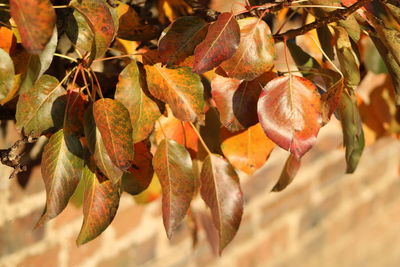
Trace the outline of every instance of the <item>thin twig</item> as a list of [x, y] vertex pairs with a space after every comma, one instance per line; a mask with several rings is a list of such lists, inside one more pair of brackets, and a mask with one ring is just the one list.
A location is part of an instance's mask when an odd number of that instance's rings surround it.
[[289, 39], [293, 38], [299, 35], [302, 35], [312, 30], [328, 24], [334, 22], [345, 19], [360, 8], [369, 3], [373, 0], [360, 0], [346, 9], [339, 9], [332, 12], [321, 18], [317, 18], [314, 22], [307, 24], [297, 29], [291, 30], [281, 34], [274, 35], [275, 42], [280, 42], [284, 40], [284, 38]]

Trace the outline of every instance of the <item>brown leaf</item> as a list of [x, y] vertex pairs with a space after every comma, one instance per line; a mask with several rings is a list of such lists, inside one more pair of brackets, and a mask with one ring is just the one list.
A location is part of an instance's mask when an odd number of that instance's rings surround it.
[[301, 165], [301, 164], [300, 160], [298, 160], [291, 154], [288, 158], [283, 169], [279, 179], [277, 183], [275, 185], [272, 190], [274, 192], [279, 192], [283, 190], [292, 182], [298, 171]]
[[321, 126], [322, 120], [320, 97], [314, 84], [308, 80], [301, 77], [291, 75], [276, 78], [269, 82], [263, 89], [258, 102], [258, 114], [260, 122], [267, 136], [278, 145], [292, 153], [298, 160], [315, 144], [317, 135]]
[[172, 232], [178, 227], [188, 211], [194, 192], [194, 178], [192, 168], [192, 161], [188, 152], [185, 148], [174, 141], [173, 140], [165, 139], [160, 144], [154, 156], [153, 161], [154, 169], [160, 181], [163, 195], [162, 200], [163, 221], [168, 238], [171, 238]]
[[239, 183], [239, 179], [232, 166], [225, 159], [218, 155], [214, 154], [210, 154], [204, 161], [200, 176], [201, 182], [200, 192], [202, 198], [210, 209], [213, 219], [214, 224], [218, 230], [219, 244], [219, 253], [229, 244], [234, 237], [239, 227], [243, 211], [243, 195]]
[[52, 36], [56, 20], [55, 12], [50, 1], [48, 0], [10, 0], [10, 13], [16, 24], [21, 37], [22, 43], [28, 52], [32, 54], [40, 54]]
[[234, 135], [224, 140], [221, 146], [223, 152], [226, 157], [234, 167], [250, 175], [254, 173], [258, 169], [265, 163], [275, 146], [275, 145], [265, 134], [260, 124], [258, 123], [244, 131]]
[[233, 57], [223, 62], [221, 66], [228, 75], [229, 77], [241, 80], [245, 80], [249, 81], [253, 80], [272, 68], [274, 64], [274, 53], [275, 55], [274, 43], [269, 26], [261, 19], [253, 17], [250, 17], [239, 20], [238, 22], [240, 29], [240, 43]]
[[134, 157], [134, 148], [132, 140], [132, 126], [129, 117], [129, 112], [122, 104], [115, 100], [105, 98], [96, 101], [93, 106], [93, 114], [97, 127], [101, 134], [106, 149], [113, 163], [122, 170], [127, 170], [131, 167]]
[[160, 38], [158, 48], [163, 64], [171, 65], [175, 65], [180, 63], [186, 58], [194, 54], [195, 47], [204, 39], [207, 33], [208, 28], [209, 24], [201, 18], [193, 16], [185, 16], [178, 19], [171, 24], [166, 30]]
[[228, 12], [219, 15], [217, 21], [210, 26], [207, 34], [205, 40], [198, 45], [195, 50], [195, 55], [193, 71], [200, 74], [213, 69], [218, 66], [224, 61], [232, 57], [238, 48], [240, 41], [240, 28], [233, 14]]
[[191, 69], [186, 67], [174, 69], [169, 69], [161, 66], [161, 64], [156, 64], [152, 66], [145, 65], [148, 87], [151, 94], [158, 99], [170, 105], [170, 107], [175, 117], [183, 121], [189, 121], [193, 122], [197, 120], [201, 122], [204, 121], [204, 98], [203, 93], [204, 89], [201, 81], [199, 75], [192, 73]]

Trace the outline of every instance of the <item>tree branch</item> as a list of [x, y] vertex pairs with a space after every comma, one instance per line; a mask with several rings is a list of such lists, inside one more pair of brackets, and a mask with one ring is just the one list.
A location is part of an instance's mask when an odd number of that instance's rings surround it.
[[22, 139], [17, 141], [13, 146], [8, 149], [0, 149], [0, 162], [5, 165], [14, 168], [14, 169], [9, 178], [11, 179], [17, 176], [17, 174], [21, 172], [26, 171], [27, 167], [21, 164], [21, 159], [24, 154], [25, 146], [26, 144], [35, 142], [38, 139], [30, 137], [25, 137]]
[[302, 35], [312, 30], [328, 24], [334, 22], [345, 19], [360, 8], [369, 3], [373, 0], [360, 0], [346, 9], [339, 9], [335, 11], [331, 12], [325, 16], [321, 18], [317, 18], [314, 22], [307, 24], [297, 29], [290, 30], [284, 33], [274, 35], [275, 42], [280, 42], [286, 39], [290, 39], [295, 37], [299, 35]]

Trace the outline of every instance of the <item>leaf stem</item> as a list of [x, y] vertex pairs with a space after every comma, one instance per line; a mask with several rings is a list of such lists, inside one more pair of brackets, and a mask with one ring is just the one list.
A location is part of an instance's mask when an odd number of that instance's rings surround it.
[[54, 10], [55, 9], [70, 8], [70, 6], [69, 5], [61, 5], [57, 6], [53, 6]]
[[9, 8], [10, 7], [9, 4], [1, 3], [0, 2], [0, 7], [5, 7]]
[[109, 60], [122, 58], [135, 56], [136, 55], [144, 55], [141, 53], [136, 53], [134, 54], [129, 54], [117, 56], [109, 57], [98, 59], [93, 60], [93, 62], [98, 62], [105, 61]]
[[98, 95], [99, 93], [100, 98], [104, 98], [103, 94], [102, 93], [102, 89], [100, 85], [99, 81], [96, 74], [95, 73], [91, 68], [90, 70], [95, 80], [99, 90], [98, 91]]
[[73, 58], [62, 54], [56, 53], [54, 53], [54, 57], [55, 56], [62, 58], [67, 59], [76, 63], [78, 62], [77, 60]]
[[198, 137], [204, 148], [209, 155], [212, 155], [212, 153], [209, 149], [205, 142], [201, 136], [201, 135], [195, 126], [192, 122], [189, 122], [194, 131]]

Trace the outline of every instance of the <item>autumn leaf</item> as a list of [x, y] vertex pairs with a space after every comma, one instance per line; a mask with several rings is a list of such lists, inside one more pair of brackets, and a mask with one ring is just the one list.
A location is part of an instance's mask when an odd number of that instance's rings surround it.
[[165, 139], [160, 144], [154, 156], [153, 161], [154, 169], [160, 181], [162, 189], [162, 201], [163, 221], [168, 238], [171, 238], [172, 233], [180, 224], [184, 218], [190, 205], [194, 192], [194, 178], [192, 168], [192, 161], [186, 148], [172, 140]]
[[115, 94], [115, 99], [120, 102], [128, 109], [133, 130], [132, 137], [134, 144], [143, 140], [153, 131], [154, 123], [161, 114], [157, 104], [149, 94], [147, 87], [146, 82], [142, 77], [136, 62], [132, 62], [121, 72]]
[[135, 155], [134, 160], [132, 166], [122, 177], [122, 189], [132, 195], [136, 195], [141, 193], [148, 188], [152, 180], [154, 172], [152, 162], [153, 156], [150, 151], [150, 146], [149, 142], [145, 140], [134, 145], [135, 151]]
[[116, 34], [116, 30], [113, 17], [111, 12], [104, 0], [72, 0], [69, 5], [75, 9], [83, 15], [91, 28], [94, 34], [94, 41], [92, 47], [90, 56], [92, 60], [96, 58], [102, 57], [111, 43], [114, 38]]
[[223, 62], [221, 66], [228, 75], [229, 77], [241, 80], [245, 80], [249, 81], [253, 80], [272, 68], [274, 64], [274, 53], [275, 55], [274, 43], [269, 26], [261, 19], [252, 17], [239, 20], [238, 22], [240, 29], [240, 43], [233, 57]]
[[217, 21], [210, 25], [206, 38], [195, 48], [195, 56], [193, 68], [193, 71], [200, 74], [213, 69], [218, 66], [224, 61], [232, 57], [238, 48], [240, 41], [240, 28], [233, 14], [228, 12], [219, 15]]
[[0, 48], [0, 103], [8, 96], [10, 92], [13, 88], [14, 82], [14, 65], [12, 60], [9, 55], [4, 50]]
[[50, 1], [48, 0], [10, 0], [10, 13], [16, 24], [22, 40], [23, 45], [30, 54], [40, 54], [52, 36], [56, 20], [55, 12]]
[[65, 31], [67, 35], [73, 44], [79, 49], [84, 52], [90, 52], [92, 48], [94, 38], [94, 34], [88, 22], [86, 21], [85, 16], [76, 10], [70, 15], [70, 16], [67, 22]]
[[154, 25], [149, 24], [143, 21], [143, 20], [140, 16], [133, 8], [126, 4], [120, 3], [117, 8], [117, 12], [119, 20], [119, 24], [120, 26], [118, 30], [117, 36], [123, 39], [133, 41], [147, 41], [155, 38], [158, 36], [159, 32], [158, 28]]
[[19, 130], [23, 129], [25, 134], [37, 137], [42, 134], [42, 133], [55, 127], [61, 127], [63, 122], [65, 107], [65, 98], [61, 97], [65, 95], [65, 91], [56, 78], [49, 75], [43, 75], [31, 89], [25, 92], [20, 95], [17, 105], [16, 116], [17, 126]]
[[121, 178], [124, 172], [114, 164], [109, 155], [106, 148], [101, 134], [97, 126], [93, 114], [93, 110], [90, 106], [86, 111], [84, 117], [84, 129], [85, 135], [89, 150], [93, 156], [93, 160], [97, 167], [102, 173], [105, 176], [115, 184], [120, 182]]
[[104, 145], [111, 160], [114, 164], [122, 170], [127, 170], [131, 167], [134, 157], [134, 148], [132, 140], [132, 127], [129, 116], [129, 111], [119, 102], [115, 100], [105, 98], [96, 101], [93, 105], [93, 114], [96, 125], [100, 132], [104, 143]]
[[218, 231], [219, 243], [219, 253], [229, 244], [234, 237], [239, 227], [243, 211], [243, 195], [240, 188], [239, 179], [232, 166], [224, 159], [220, 156], [215, 154], [210, 154], [204, 161], [200, 176], [201, 183], [200, 190], [201, 196], [211, 211], [214, 224]]
[[359, 111], [356, 104], [355, 96], [349, 95], [348, 90], [344, 90], [338, 108], [338, 112], [342, 127], [343, 135], [343, 143], [346, 149], [345, 155], [346, 159], [347, 168], [345, 173], [352, 173], [356, 170], [357, 166], [362, 154], [365, 144], [364, 133], [360, 116]]
[[260, 124], [258, 123], [244, 131], [229, 137], [222, 142], [221, 148], [225, 156], [234, 167], [250, 175], [254, 173], [258, 169], [265, 163], [275, 146], [275, 145], [265, 134]]
[[158, 45], [158, 50], [162, 59], [162, 63], [168, 65], [166, 66], [176, 65], [183, 61], [186, 57], [193, 55], [195, 48], [206, 36], [209, 24], [201, 18], [193, 16], [185, 16], [180, 18], [179, 18], [168, 27], [160, 38]]
[[212, 89], [212, 97], [220, 114], [221, 123], [229, 130], [233, 132], [247, 128], [257, 123], [258, 122], [257, 107], [257, 102], [262, 89], [272, 78], [276, 77], [275, 73], [270, 72], [264, 74], [261, 78], [249, 82], [221, 76], [217, 75], [212, 81], [211, 85]]
[[301, 77], [291, 75], [276, 78], [269, 82], [263, 89], [258, 102], [258, 114], [260, 122], [267, 136], [278, 145], [292, 153], [298, 160], [316, 143], [316, 137], [321, 126], [322, 120], [320, 97], [314, 84], [308, 80]]
[[9, 54], [11, 54], [13, 51], [16, 45], [16, 40], [15, 36], [12, 31], [13, 30], [6, 28], [8, 27], [0, 27], [0, 36], [2, 36], [2, 38], [0, 40], [0, 48], [2, 49]]
[[163, 67], [159, 63], [152, 66], [145, 65], [148, 87], [151, 94], [158, 99], [170, 105], [170, 107], [175, 117], [183, 121], [189, 121], [193, 122], [197, 121], [204, 122], [204, 98], [203, 93], [204, 89], [201, 81], [199, 75], [192, 73], [191, 69], [186, 67], [174, 69], [170, 69]]
[[291, 154], [287, 159], [279, 179], [277, 183], [275, 185], [272, 190], [274, 192], [279, 192], [283, 190], [292, 182], [298, 171], [301, 165], [300, 161], [296, 159], [296, 157]]
[[80, 232], [76, 241], [77, 245], [82, 245], [92, 240], [101, 234], [113, 220], [119, 206], [120, 194], [118, 187], [112, 184], [112, 182], [96, 172], [94, 172], [86, 165], [83, 171], [84, 189], [83, 212], [84, 216], [83, 223]]
[[70, 198], [74, 192], [79, 182], [83, 167], [83, 152], [81, 144], [78, 138], [74, 135], [65, 135], [64, 130], [60, 130], [53, 135], [52, 135], [48, 143], [45, 147], [43, 152], [41, 168], [42, 176], [45, 184], [47, 200], [45, 209], [37, 225], [37, 227], [60, 214], [67, 205]]

